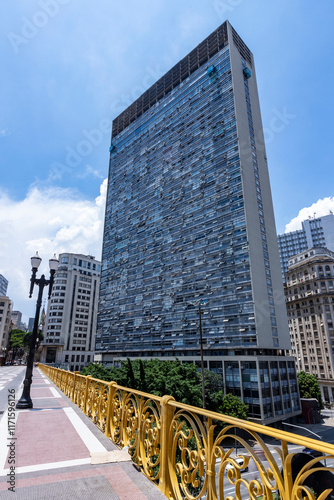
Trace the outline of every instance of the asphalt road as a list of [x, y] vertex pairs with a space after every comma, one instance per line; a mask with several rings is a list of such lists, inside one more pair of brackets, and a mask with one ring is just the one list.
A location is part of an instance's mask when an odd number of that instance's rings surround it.
[[1, 366], [0, 369], [0, 419], [2, 418], [8, 406], [8, 398], [9, 390], [14, 391], [16, 400], [20, 398], [21, 394], [19, 394], [19, 389], [24, 378], [26, 367], [24, 366]]

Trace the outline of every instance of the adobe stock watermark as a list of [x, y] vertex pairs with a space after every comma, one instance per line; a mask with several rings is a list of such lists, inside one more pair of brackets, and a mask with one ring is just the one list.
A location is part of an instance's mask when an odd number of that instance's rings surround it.
[[227, 16], [231, 13], [234, 9], [242, 4], [244, 0], [214, 0], [213, 5], [214, 9], [218, 15], [219, 18], [223, 21], [225, 21]]
[[71, 0], [40, 0], [38, 3], [40, 9], [35, 12], [29, 20], [26, 16], [22, 18], [22, 25], [19, 34], [11, 31], [6, 35], [12, 47], [15, 54], [18, 54], [20, 47], [26, 44], [37, 35], [40, 29], [45, 27], [49, 23], [50, 19], [56, 17], [60, 11], [61, 6], [68, 4]]
[[269, 126], [263, 128], [265, 143], [268, 144], [273, 141], [276, 134], [282, 132], [290, 123], [290, 122], [296, 118], [296, 115], [292, 114], [288, 112], [285, 106], [282, 111], [276, 110], [278, 109], [273, 109], [273, 115], [269, 122]]
[[[92, 153], [94, 149], [102, 144], [106, 133], [109, 138], [111, 133], [112, 120], [108, 118], [103, 118], [97, 126], [90, 130], [84, 129], [81, 130], [82, 137], [75, 146], [68, 145], [65, 149], [65, 158], [63, 162], [54, 161], [50, 165], [50, 175], [53, 179], [60, 178], [62, 174], [69, 173], [79, 166], [83, 161], [87, 157]], [[150, 67], [146, 67], [146, 72], [141, 85], [134, 86], [128, 94], [122, 94], [119, 99], [115, 99], [110, 106], [110, 111], [112, 116], [116, 116], [131, 104], [164, 74], [165, 72], [161, 66], [157, 65], [154, 69]]]
[[15, 400], [15, 389], [8, 389], [8, 406], [7, 410], [8, 422], [8, 436], [7, 438], [8, 458], [7, 462], [9, 466], [9, 471], [7, 474], [8, 491], [15, 492], [16, 484], [16, 442], [15, 431], [16, 423]]

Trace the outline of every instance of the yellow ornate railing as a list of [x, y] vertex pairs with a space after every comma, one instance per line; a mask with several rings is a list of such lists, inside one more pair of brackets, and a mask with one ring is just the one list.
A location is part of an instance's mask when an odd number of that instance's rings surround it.
[[[196, 500], [202, 498], [208, 500], [256, 499], [261, 500], [322, 500], [334, 498], [334, 445], [294, 434], [179, 403], [170, 396], [160, 397], [134, 390], [79, 374], [39, 364], [39, 368], [120, 448], [127, 446], [132, 459], [142, 471], [165, 495], [170, 500]], [[321, 452], [321, 456], [316, 458], [301, 452], [299, 447], [306, 447]]]

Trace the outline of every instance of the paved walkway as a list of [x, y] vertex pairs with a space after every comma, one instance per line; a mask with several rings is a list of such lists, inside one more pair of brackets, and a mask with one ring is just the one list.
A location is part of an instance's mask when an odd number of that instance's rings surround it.
[[[34, 408], [27, 410], [15, 410], [15, 421], [11, 420], [7, 408], [0, 422], [0, 500], [14, 499], [21, 500], [87, 500], [162, 500], [166, 498], [146, 477], [133, 466], [126, 451], [119, 452], [110, 440], [38, 369], [34, 368], [33, 382], [31, 392]], [[12, 371], [15, 377], [20, 373], [23, 380], [25, 369]], [[99, 463], [107, 456], [116, 462], [110, 463]], [[22, 388], [15, 390], [16, 400], [21, 396]], [[10, 466], [15, 467], [10, 477]], [[15, 422], [15, 433], [11, 434]], [[16, 492], [8, 490], [12, 486]]]

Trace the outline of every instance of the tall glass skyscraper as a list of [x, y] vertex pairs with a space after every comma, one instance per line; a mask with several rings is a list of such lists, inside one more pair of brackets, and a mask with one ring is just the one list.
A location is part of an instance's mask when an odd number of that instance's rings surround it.
[[127, 357], [177, 357], [198, 363], [200, 350], [197, 308], [192, 304], [200, 299], [208, 300], [202, 312], [204, 358], [207, 367], [223, 374], [225, 391], [241, 396], [251, 407], [251, 415], [264, 421], [272, 421], [300, 412], [293, 358], [283, 356], [290, 345], [276, 234], [253, 57], [251, 52], [229, 23], [225, 22], [114, 120], [113, 124], [103, 249], [100, 299], [96, 345], [96, 359], [106, 363], [115, 363]]

